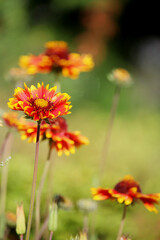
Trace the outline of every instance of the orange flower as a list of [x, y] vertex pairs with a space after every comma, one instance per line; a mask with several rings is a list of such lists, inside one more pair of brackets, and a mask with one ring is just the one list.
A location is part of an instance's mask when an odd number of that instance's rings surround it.
[[156, 213], [158, 212], [154, 205], [154, 204], [158, 204], [158, 203], [160, 200], [160, 193], [154, 194], [143, 194], [139, 185], [134, 179], [132, 176], [128, 175], [129, 176], [125, 176], [123, 180], [118, 183], [114, 188], [115, 189], [92, 188], [91, 190], [93, 195], [93, 199], [96, 200], [101, 200], [114, 199], [118, 201], [118, 203], [124, 203], [125, 205], [129, 205], [137, 201], [137, 200], [141, 200], [144, 205], [149, 211], [153, 211]]
[[41, 54], [37, 56], [33, 55], [25, 56], [20, 57], [19, 63], [21, 67], [26, 69], [28, 74], [47, 73], [54, 71], [58, 73], [62, 73], [63, 76], [68, 77], [75, 79], [79, 76], [80, 72], [83, 72], [91, 70], [94, 66], [94, 64], [91, 56], [89, 55], [82, 55], [74, 53], [69, 53], [68, 46], [66, 42], [60, 41], [50, 41], [45, 44], [46, 50]]
[[[67, 129], [67, 124], [65, 119], [61, 117], [51, 120], [50, 119], [48, 124], [44, 121], [41, 122], [40, 137], [43, 140], [48, 139], [50, 144], [51, 144], [51, 147], [56, 149], [58, 153], [59, 156], [61, 156], [63, 152], [67, 155], [69, 155], [69, 153], [74, 153], [75, 151], [75, 147], [78, 147], [84, 144], [86, 145], [89, 143], [88, 139], [84, 136], [83, 136], [78, 132], [68, 132]], [[21, 137], [23, 140], [28, 138], [29, 143], [30, 142], [35, 142], [36, 140], [37, 126], [34, 122], [24, 122], [26, 123], [19, 124], [18, 129], [21, 134]]]
[[71, 107], [70, 102], [67, 101], [71, 98], [68, 94], [64, 93], [55, 93], [56, 89], [56, 87], [50, 88], [49, 90], [49, 86], [48, 84], [45, 88], [43, 82], [41, 86], [38, 82], [37, 87], [37, 88], [32, 85], [29, 89], [25, 83], [24, 85], [25, 89], [19, 88], [19, 87], [15, 89], [14, 98], [10, 98], [8, 104], [9, 107], [14, 110], [24, 111], [25, 114], [30, 118], [36, 121], [39, 121], [45, 119], [52, 119], [62, 115], [70, 114], [69, 110]]
[[43, 54], [41, 54], [37, 56], [30, 54], [32, 55], [26, 56], [21, 56], [19, 61], [19, 65], [23, 68], [27, 70], [27, 73], [33, 75], [33, 74], [42, 73], [49, 73], [52, 69], [52, 63], [51, 59], [47, 56]]
[[79, 76], [80, 72], [90, 71], [94, 66], [93, 60], [91, 56], [89, 55], [82, 55], [74, 53], [70, 53], [72, 54], [69, 54], [69, 58], [68, 61], [61, 62], [62, 66], [62, 72], [63, 76], [68, 77], [75, 79]]
[[54, 126], [54, 124], [52, 128], [52, 123], [45, 133], [45, 137], [50, 139], [52, 140], [51, 142], [52, 148], [56, 148], [57, 151], [59, 156], [61, 156], [63, 152], [64, 153], [67, 155], [69, 155], [71, 153], [75, 153], [75, 147], [78, 147], [82, 145], [88, 145], [89, 143], [89, 139], [88, 141], [87, 137], [81, 135], [80, 132], [77, 131], [73, 132], [68, 132], [67, 129], [67, 124], [64, 118], [56, 118], [54, 122], [59, 128], [55, 130]]
[[5, 124], [9, 127], [17, 128], [17, 123], [18, 125], [19, 119], [18, 114], [14, 112], [7, 112], [5, 113], [4, 113], [2, 117]]
[[62, 59], [66, 59], [67, 61], [69, 53], [69, 52], [67, 43], [63, 41], [50, 41], [45, 44], [46, 49], [45, 54], [45, 55], [49, 56], [53, 62], [54, 63], [58, 65], [58, 61]]

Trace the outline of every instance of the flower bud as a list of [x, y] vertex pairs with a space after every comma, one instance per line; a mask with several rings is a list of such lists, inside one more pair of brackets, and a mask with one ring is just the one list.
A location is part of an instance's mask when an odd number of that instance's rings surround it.
[[48, 227], [49, 231], [53, 232], [54, 231], [57, 229], [58, 221], [58, 208], [57, 203], [54, 202], [54, 203], [49, 206], [49, 218]]
[[23, 208], [23, 204], [17, 206], [16, 215], [16, 231], [18, 235], [21, 235], [25, 234], [26, 230], [25, 217]]

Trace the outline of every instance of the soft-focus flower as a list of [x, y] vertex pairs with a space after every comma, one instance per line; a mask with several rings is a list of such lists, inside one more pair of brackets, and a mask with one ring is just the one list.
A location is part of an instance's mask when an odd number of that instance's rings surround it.
[[88, 213], [89, 212], [95, 211], [97, 207], [96, 201], [95, 203], [93, 200], [89, 199], [80, 199], [77, 203], [78, 206], [80, 210]]
[[17, 81], [21, 81], [30, 80], [31, 79], [31, 75], [29, 75], [25, 69], [19, 68], [11, 68], [6, 77], [8, 79], [6, 80], [11, 80], [17, 82]]
[[8, 225], [12, 226], [16, 226], [16, 214], [12, 212], [6, 212], [6, 220]]
[[19, 123], [20, 119], [18, 116], [18, 114], [14, 112], [7, 112], [2, 115], [3, 122], [4, 120], [5, 125], [12, 128], [12, 127], [17, 129], [17, 124]]
[[22, 68], [26, 69], [27, 73], [33, 75], [33, 74], [42, 73], [48, 73], [53, 71], [57, 73], [62, 73], [63, 76], [68, 77], [75, 79], [79, 76], [80, 72], [90, 71], [94, 66], [93, 60], [91, 56], [86, 54], [81, 55], [76, 53], [70, 53], [68, 47], [67, 43], [62, 41], [50, 41], [45, 44], [45, 51], [41, 54], [37, 56], [33, 55], [24, 56], [20, 57], [19, 63]]
[[45, 44], [46, 49], [45, 51], [45, 55], [49, 56], [53, 63], [59, 65], [59, 60], [66, 59], [66, 60], [68, 59], [69, 51], [67, 43], [63, 41], [50, 41]]
[[[75, 152], [75, 148], [79, 147], [82, 145], [88, 145], [89, 141], [87, 137], [81, 135], [79, 131], [72, 132], [68, 132], [68, 127], [65, 119], [61, 117], [57, 118], [52, 120], [49, 120], [47, 124], [45, 121], [41, 121], [40, 138], [43, 140], [48, 139], [50, 144], [51, 144], [51, 147], [56, 149], [58, 153], [60, 157], [64, 152], [67, 156], [68, 155]], [[22, 139], [28, 139], [29, 142], [35, 142], [36, 140], [37, 126], [34, 122], [30, 122], [26, 121], [18, 125], [18, 129], [21, 134]]]
[[0, 119], [0, 127], [4, 126], [3, 125], [2, 121]]
[[49, 86], [48, 84], [45, 88], [43, 82], [41, 86], [38, 82], [37, 87], [37, 88], [32, 85], [29, 89], [25, 83], [24, 85], [25, 89], [19, 87], [15, 89], [14, 98], [10, 98], [8, 104], [8, 105], [11, 109], [16, 110], [22, 111], [30, 118], [36, 121], [42, 120], [45, 119], [52, 119], [62, 115], [70, 114], [69, 110], [71, 107], [70, 102], [67, 101], [71, 98], [70, 97], [67, 93], [55, 93], [56, 89], [56, 87], [50, 88], [49, 90]]
[[94, 67], [93, 59], [92, 59], [91, 55], [85, 55], [87, 54], [82, 55], [75, 53], [71, 53], [70, 55], [69, 53], [69, 57], [68, 61], [64, 61], [64, 63], [62, 63], [62, 72], [63, 76], [73, 78], [71, 79], [75, 79], [79, 76], [80, 72], [84, 72], [89, 71]]
[[116, 68], [118, 69], [114, 69], [108, 76], [108, 79], [113, 82], [114, 82], [119, 85], [121, 86], [124, 85], [122, 86], [127, 86], [132, 84], [132, 80], [130, 75], [128, 71], [122, 68]]
[[30, 54], [32, 55], [25, 56], [21, 56], [19, 62], [20, 66], [25, 69], [26, 69], [27, 73], [33, 75], [33, 74], [42, 73], [49, 73], [51, 71], [52, 67], [52, 63], [51, 58], [43, 54], [41, 54], [37, 56]]
[[154, 204], [158, 204], [160, 200], [160, 193], [154, 194], [143, 194], [141, 191], [141, 189], [139, 183], [136, 182], [132, 176], [128, 175], [126, 176], [125, 176], [123, 180], [118, 183], [114, 188], [114, 189], [94, 188], [91, 189], [93, 195], [93, 199], [96, 200], [105, 200], [109, 199], [114, 200], [114, 199], [118, 201], [118, 203], [124, 203], [125, 205], [129, 205], [137, 201], [138, 200], [142, 201], [142, 202], [147, 209], [147, 210], [152, 211], [153, 211], [156, 213], [158, 212], [154, 205]]

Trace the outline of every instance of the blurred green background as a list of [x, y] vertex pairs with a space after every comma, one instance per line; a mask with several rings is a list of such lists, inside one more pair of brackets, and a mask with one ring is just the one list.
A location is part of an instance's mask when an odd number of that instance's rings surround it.
[[[160, 164], [159, 159], [160, 155], [159, 144], [160, 140], [159, 87], [159, 77], [160, 43], [156, 15], [150, 19], [150, 26], [147, 21], [147, 13], [154, 4], [147, 4], [151, 1], [123, 1], [109, 0], [104, 1], [82, 0], [68, 0], [64, 1], [54, 0], [41, 1], [31, 0], [22, 1], [18, 0], [6, 0], [0, 2], [0, 54], [1, 58], [0, 71], [1, 75], [0, 102], [1, 111], [8, 111], [7, 104], [8, 99], [13, 94], [15, 83], [8, 81], [6, 77], [10, 68], [18, 66], [18, 57], [29, 53], [38, 54], [43, 51], [45, 42], [52, 40], [60, 40], [67, 41], [72, 52], [84, 52], [93, 54], [95, 62], [95, 68], [90, 72], [81, 74], [78, 80], [72, 80], [61, 77], [62, 91], [71, 95], [71, 101], [73, 106], [71, 115], [67, 116], [70, 131], [79, 130], [90, 139], [90, 145], [77, 150], [75, 154], [68, 157], [56, 157], [53, 172], [53, 191], [69, 197], [76, 203], [79, 198], [91, 198], [90, 189], [96, 181], [100, 158], [115, 86], [108, 81], [106, 76], [113, 68], [124, 67], [130, 71], [134, 82], [133, 86], [122, 90], [109, 150], [105, 172], [102, 182], [102, 187], [112, 187], [127, 174], [133, 175], [140, 183], [144, 193], [160, 192], [159, 184], [160, 180], [159, 170]], [[15, 133], [11, 159], [9, 163], [9, 174], [7, 204], [7, 210], [15, 212], [17, 203], [23, 201], [26, 214], [28, 213], [32, 178], [35, 145], [20, 140], [19, 134]], [[116, 238], [122, 213], [122, 206], [113, 202], [105, 201], [99, 203], [97, 211], [90, 216], [90, 238], [112, 240]], [[124, 233], [129, 234], [133, 239], [150, 240], [160, 239], [160, 215], [147, 212], [141, 204], [129, 208], [125, 224]], [[70, 212], [60, 211], [59, 222], [59, 227], [55, 234], [55, 239], [69, 239], [71, 235], [76, 235], [82, 228], [83, 214], [76, 208]], [[47, 154], [47, 143], [42, 142], [40, 148], [40, 155], [38, 177], [39, 182]], [[36, 75], [32, 81], [32, 84], [43, 81], [53, 86], [53, 75]], [[45, 212], [45, 196], [48, 184], [46, 183], [43, 194], [42, 211]], [[2, 143], [7, 129], [1, 128], [1, 137], [0, 142]], [[145, 30], [148, 23], [148, 32]], [[131, 23], [134, 18], [135, 24]]]

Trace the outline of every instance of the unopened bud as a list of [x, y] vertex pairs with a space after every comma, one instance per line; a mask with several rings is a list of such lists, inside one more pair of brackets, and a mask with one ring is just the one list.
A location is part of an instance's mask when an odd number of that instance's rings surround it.
[[21, 205], [19, 205], [17, 206], [16, 215], [16, 231], [18, 235], [22, 235], [25, 234], [26, 230], [25, 217], [22, 203]]
[[49, 208], [49, 220], [48, 225], [49, 231], [53, 232], [54, 231], [57, 229], [58, 221], [58, 207], [56, 203], [54, 203], [50, 205]]

